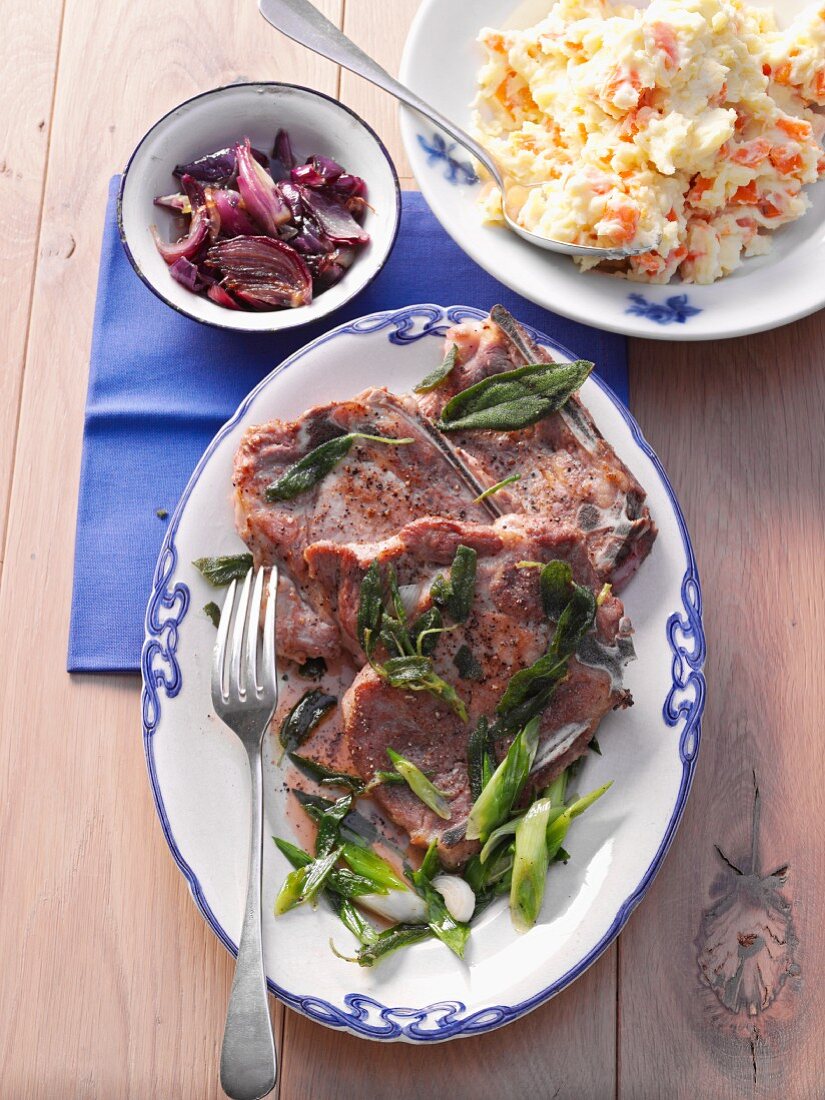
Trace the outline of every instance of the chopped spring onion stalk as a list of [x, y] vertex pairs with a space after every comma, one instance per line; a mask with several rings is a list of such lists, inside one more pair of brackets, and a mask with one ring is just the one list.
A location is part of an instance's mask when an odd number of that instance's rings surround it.
[[612, 585], [608, 583], [605, 583], [599, 593], [596, 600], [597, 606], [601, 607], [606, 600], [612, 595]]
[[[375, 882], [345, 869], [336, 867], [330, 873], [325, 885], [326, 891], [337, 894], [344, 898], [350, 899], [381, 892]], [[313, 862], [313, 857], [300, 848], [281, 838], [273, 837], [275, 844], [288, 860], [294, 868], [299, 869], [307, 866]]]
[[543, 899], [545, 889], [549, 859], [546, 839], [549, 817], [554, 808], [550, 798], [540, 798], [533, 803], [518, 824], [515, 837], [515, 853], [510, 894], [510, 908], [513, 925], [519, 933], [526, 931], [536, 923]]
[[328, 878], [341, 854], [341, 849], [334, 850], [304, 866], [290, 872], [280, 890], [275, 903], [275, 914], [280, 915], [305, 902], [314, 900]]
[[505, 838], [514, 836], [520, 820], [524, 814], [520, 813], [507, 821], [506, 821], [491, 832], [483, 846], [479, 854], [479, 858], [482, 864], [486, 863], [495, 849]]
[[501, 824], [506, 820], [527, 779], [537, 750], [539, 733], [539, 720], [536, 716], [516, 735], [506, 755], [475, 802], [467, 819], [466, 836], [468, 840], [478, 839], [484, 841]]
[[342, 855], [344, 860], [353, 872], [373, 882], [376, 886], [395, 891], [401, 891], [409, 889], [395, 872], [389, 863], [372, 850], [349, 843], [344, 843]]
[[573, 802], [555, 821], [548, 823], [547, 834], [548, 855], [551, 860], [555, 858], [565, 839], [568, 830], [573, 819], [579, 816], [596, 801], [603, 796], [612, 785], [611, 781]]
[[449, 820], [452, 815], [444, 792], [437, 789], [434, 785], [415, 764], [390, 748], [387, 748], [387, 753], [396, 770], [404, 779], [415, 795], [427, 806], [443, 820]]

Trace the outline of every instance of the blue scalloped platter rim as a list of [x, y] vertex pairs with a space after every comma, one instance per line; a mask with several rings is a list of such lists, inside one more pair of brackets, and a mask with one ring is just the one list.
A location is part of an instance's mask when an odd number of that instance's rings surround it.
[[[557, 980], [529, 998], [514, 1005], [493, 1005], [468, 1014], [461, 1001], [442, 1001], [419, 1008], [385, 1005], [362, 992], [344, 995], [344, 1009], [318, 997], [295, 994], [268, 978], [269, 990], [284, 1003], [319, 1023], [370, 1039], [436, 1042], [483, 1033], [513, 1021], [555, 996], [591, 966], [618, 935], [651, 884], [674, 838], [692, 785], [701, 737], [701, 723], [707, 689], [703, 671], [706, 651], [700, 582], [694, 552], [681, 508], [660, 460], [644, 437], [636, 421], [612, 391], [595, 373], [591, 380], [604, 392], [626, 423], [636, 444], [653, 463], [672, 506], [684, 549], [686, 568], [681, 584], [682, 610], [668, 617], [666, 635], [672, 658], [672, 683], [661, 712], [667, 727], [680, 729], [678, 748], [683, 771], [674, 809], [652, 861], [635, 889], [624, 899], [607, 931], [589, 952]], [[428, 335], [442, 335], [450, 325], [487, 316], [485, 312], [472, 307], [425, 304], [371, 314], [329, 331], [289, 357], [255, 387], [213, 439], [195, 469], [171, 518], [158, 560], [145, 620], [145, 639], [141, 659], [143, 736], [147, 768], [154, 801], [165, 839], [203, 917], [227, 949], [235, 956], [238, 948], [213, 913], [197, 875], [184, 858], [172, 830], [156, 770], [153, 736], [161, 720], [162, 696], [173, 699], [182, 689], [182, 673], [176, 657], [180, 627], [192, 601], [186, 583], [172, 583], [177, 563], [175, 538], [184, 508], [209, 459], [225, 436], [237, 426], [261, 390], [315, 349], [340, 335], [366, 335], [385, 330], [391, 344], [406, 344]], [[543, 333], [528, 328], [533, 339], [564, 356], [576, 358], [568, 349]]]

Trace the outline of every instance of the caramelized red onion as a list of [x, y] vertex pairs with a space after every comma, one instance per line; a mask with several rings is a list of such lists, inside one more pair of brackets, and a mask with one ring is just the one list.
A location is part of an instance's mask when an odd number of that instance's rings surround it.
[[204, 294], [223, 308], [266, 310], [298, 307], [342, 279], [369, 238], [358, 220], [367, 208], [365, 183], [329, 157], [315, 154], [304, 164], [297, 164], [288, 133], [282, 129], [276, 136], [271, 159], [251, 146], [249, 138], [175, 168], [173, 174], [180, 177], [182, 193], [157, 196], [155, 204], [189, 219], [187, 232], [175, 243], [163, 243], [153, 225], [152, 232], [159, 251], [170, 268], [170, 275], [193, 293]]
[[212, 246], [207, 253], [206, 264], [222, 273], [222, 285], [235, 297], [257, 309], [295, 307], [308, 304], [312, 301], [312, 278], [307, 265], [298, 253], [284, 242], [267, 236], [245, 236], [222, 241]]
[[188, 233], [175, 244], [166, 244], [160, 239], [155, 225], [150, 228], [159, 252], [167, 264], [171, 266], [178, 260], [182, 258], [190, 260], [201, 251], [209, 238], [213, 220], [207, 204], [203, 186], [191, 176], [183, 175], [181, 182], [192, 209], [191, 219]]
[[245, 139], [243, 143], [239, 143], [236, 148], [238, 175], [238, 188], [246, 208], [262, 229], [268, 234], [274, 237], [278, 235], [278, 227], [288, 221], [290, 216], [289, 209], [283, 200], [273, 179], [252, 156], [249, 140]]

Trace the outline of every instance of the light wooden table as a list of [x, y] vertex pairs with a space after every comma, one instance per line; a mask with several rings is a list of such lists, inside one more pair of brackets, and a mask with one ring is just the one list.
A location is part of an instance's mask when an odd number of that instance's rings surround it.
[[[184, 97], [240, 76], [294, 80], [338, 94], [376, 125], [410, 185], [392, 101], [266, 30], [252, 0], [104, 3], [91, 0], [10, 0], [4, 9], [0, 127], [0, 321], [0, 625], [0, 967], [0, 1098], [5, 1099], [218, 1097], [218, 1050], [231, 972], [230, 961], [197, 913], [161, 837], [146, 781], [135, 677], [67, 677], [65, 660], [81, 432], [106, 181], [154, 119]], [[825, 569], [825, 314], [772, 334], [734, 342], [685, 346], [633, 342], [632, 408], [671, 475], [693, 534], [704, 584], [709, 692], [703, 747], [693, 794], [675, 844], [652, 889], [620, 939], [580, 981], [544, 1008], [490, 1036], [425, 1049], [367, 1044], [274, 1008], [281, 1060], [281, 1100], [560, 1098], [820, 1098], [825, 1096], [825, 938], [823, 931], [825, 772], [823, 760]], [[723, 938], [735, 952], [765, 936], [775, 961], [748, 974], [768, 991], [766, 1009], [727, 1008], [701, 981], [697, 956], [710, 935], [711, 910], [736, 887]], [[416, 0], [323, 0], [324, 11], [394, 70]], [[732, 872], [717, 851], [747, 874], [787, 870], [766, 884]], [[754, 841], [755, 788], [760, 812]]]

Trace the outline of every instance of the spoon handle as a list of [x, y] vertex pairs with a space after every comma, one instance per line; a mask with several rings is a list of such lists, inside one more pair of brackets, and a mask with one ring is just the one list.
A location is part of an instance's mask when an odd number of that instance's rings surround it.
[[394, 78], [382, 67], [365, 53], [325, 17], [309, 0], [259, 0], [259, 9], [264, 18], [279, 31], [314, 52], [342, 66], [369, 81], [426, 117], [467, 150], [486, 167], [496, 180], [500, 182], [499, 170], [486, 150], [464, 131]]

